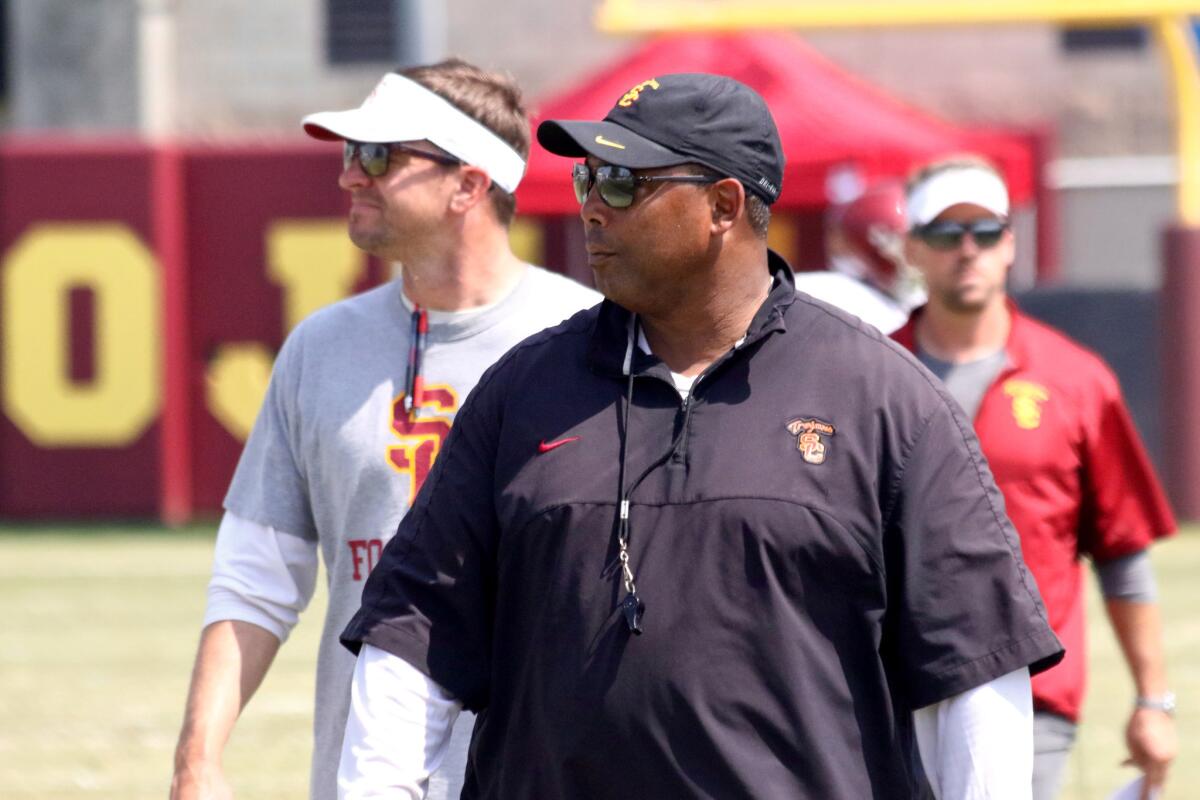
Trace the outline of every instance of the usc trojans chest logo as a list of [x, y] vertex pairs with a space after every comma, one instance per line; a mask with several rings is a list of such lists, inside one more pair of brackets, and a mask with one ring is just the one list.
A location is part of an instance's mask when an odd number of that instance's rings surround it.
[[797, 418], [788, 422], [786, 427], [789, 432], [797, 437], [797, 448], [801, 453], [805, 462], [816, 465], [824, 463], [827, 455], [827, 443], [821, 437], [832, 437], [836, 431], [832, 424], [813, 418]]
[[1042, 414], [1042, 406], [1049, 398], [1049, 392], [1044, 386], [1030, 381], [1012, 379], [1005, 382], [1002, 387], [1005, 395], [1011, 398], [1011, 409], [1014, 420], [1019, 428], [1026, 430], [1034, 430], [1040, 427]]

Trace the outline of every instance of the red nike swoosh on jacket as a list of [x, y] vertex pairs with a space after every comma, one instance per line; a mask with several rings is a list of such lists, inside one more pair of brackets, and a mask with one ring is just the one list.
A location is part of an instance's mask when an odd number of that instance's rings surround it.
[[582, 437], [574, 436], [551, 442], [547, 442], [543, 440], [538, 444], [538, 453], [545, 453], [562, 446], [579, 440]]

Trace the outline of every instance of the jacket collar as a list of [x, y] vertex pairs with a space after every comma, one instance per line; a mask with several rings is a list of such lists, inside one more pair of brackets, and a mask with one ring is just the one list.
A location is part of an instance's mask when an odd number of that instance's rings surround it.
[[[1011, 369], [1024, 368], [1030, 360], [1032, 343], [1030, 341], [1029, 332], [1032, 324], [1028, 317], [1024, 315], [1011, 297], [1006, 297], [1006, 306], [1010, 316], [1010, 328], [1004, 347], [1007, 358], [1007, 367]], [[912, 312], [907, 323], [891, 335], [894, 340], [915, 354], [918, 350], [915, 335], [916, 325], [927, 307], [923, 305]]]
[[[633, 374], [642, 374], [661, 362], [656, 358], [641, 351], [632, 338], [634, 314], [606, 298], [601, 305], [589, 345], [588, 361], [597, 372], [614, 375], [624, 375], [627, 361]], [[792, 270], [782, 257], [768, 249], [768, 267], [772, 280], [772, 287], [768, 296], [754, 316], [748, 328], [743, 347], [761, 339], [773, 332], [786, 330], [784, 314], [795, 298], [795, 280]]]

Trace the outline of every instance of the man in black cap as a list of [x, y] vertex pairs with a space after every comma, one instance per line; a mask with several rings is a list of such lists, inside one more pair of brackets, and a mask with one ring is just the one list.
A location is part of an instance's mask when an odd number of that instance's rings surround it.
[[437, 764], [447, 723], [462, 706], [478, 713], [463, 796], [470, 798], [941, 798], [1028, 797], [1032, 754], [1029, 675], [1062, 657], [970, 426], [937, 382], [901, 349], [850, 315], [795, 293], [791, 269], [765, 246], [769, 209], [782, 187], [784, 159], [776, 127], [761, 97], [737, 81], [710, 75], [662, 75], [630, 89], [602, 122], [545, 122], [537, 138], [551, 152], [584, 160], [572, 170], [592, 268], [607, 302], [522, 342], [485, 374], [464, 407], [433, 471], [365, 587], [362, 606], [341, 639], [359, 654], [339, 778], [344, 798], [421, 796], [423, 776]]

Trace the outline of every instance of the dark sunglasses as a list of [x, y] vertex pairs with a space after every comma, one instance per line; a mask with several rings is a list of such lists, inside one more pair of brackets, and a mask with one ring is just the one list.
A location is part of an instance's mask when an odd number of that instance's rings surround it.
[[714, 183], [721, 178], [716, 177], [692, 175], [659, 175], [649, 176], [637, 175], [629, 168], [611, 165], [600, 166], [593, 170], [585, 163], [573, 165], [572, 178], [576, 198], [581, 205], [585, 203], [594, 184], [602, 201], [610, 207], [620, 209], [627, 208], [633, 203], [637, 183], [666, 182], [704, 184]]
[[343, 161], [343, 169], [349, 169], [356, 156], [364, 172], [369, 176], [376, 178], [384, 176], [390, 167], [392, 153], [398, 152], [430, 160], [448, 166], [457, 166], [463, 164], [460, 160], [452, 156], [431, 152], [402, 143], [365, 143], [347, 140], [344, 142]]
[[986, 219], [964, 224], [950, 221], [932, 222], [914, 229], [914, 234], [932, 248], [945, 251], [959, 249], [965, 236], [969, 233], [979, 248], [986, 249], [996, 246], [1009, 227], [1009, 223], [1001, 220]]

